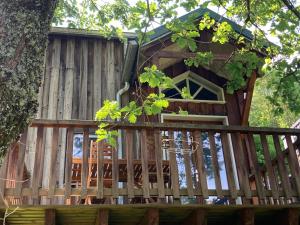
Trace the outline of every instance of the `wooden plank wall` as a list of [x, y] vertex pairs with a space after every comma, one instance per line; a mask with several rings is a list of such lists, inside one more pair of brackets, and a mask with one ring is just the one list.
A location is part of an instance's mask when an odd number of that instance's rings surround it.
[[[108, 40], [103, 38], [89, 37], [81, 37], [50, 34], [48, 47], [46, 52], [45, 63], [45, 71], [39, 95], [39, 108], [37, 118], [50, 119], [85, 119], [89, 120], [94, 119], [95, 114], [105, 99], [115, 99], [116, 94], [121, 85], [121, 75], [124, 57], [124, 46], [120, 41], [112, 39]], [[49, 183], [49, 177], [53, 130], [47, 128], [44, 134], [44, 144], [43, 148], [45, 149], [42, 186], [47, 187]], [[67, 133], [65, 129], [61, 129], [59, 136], [58, 153], [60, 162], [57, 162], [57, 177], [59, 182], [59, 186], [63, 187], [65, 154], [66, 144], [66, 137]], [[29, 128], [27, 137], [26, 166], [27, 169], [32, 175], [36, 143], [35, 142], [37, 134], [36, 128]]]

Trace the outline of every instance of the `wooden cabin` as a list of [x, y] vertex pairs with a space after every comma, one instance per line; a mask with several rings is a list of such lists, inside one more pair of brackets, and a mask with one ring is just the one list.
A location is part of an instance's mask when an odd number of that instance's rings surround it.
[[[300, 170], [298, 158], [300, 129], [289, 129], [248, 127], [248, 119], [255, 80], [260, 75], [254, 70], [245, 87], [231, 94], [226, 93], [226, 85], [229, 75], [223, 70], [223, 65], [234, 50], [233, 42], [223, 45], [215, 43], [207, 44], [212, 34], [208, 31], [203, 31], [199, 39], [199, 50], [212, 51], [214, 58], [209, 66], [189, 67], [183, 61], [195, 54], [186, 49], [182, 49], [170, 40], [171, 34], [164, 26], [155, 29], [148, 43], [138, 47], [136, 36], [130, 33], [125, 34], [126, 41], [122, 42], [116, 38], [106, 39], [96, 32], [57, 28], [53, 28], [49, 35], [49, 41], [45, 61], [45, 70], [39, 94], [39, 109], [36, 118], [17, 142], [12, 145], [1, 168], [0, 188], [2, 199], [2, 212], [6, 215], [18, 206], [17, 210], [5, 218], [7, 224], [154, 224], [270, 224], [299, 224]], [[122, 105], [133, 99], [138, 102], [137, 92], [148, 93], [164, 93], [170, 102], [170, 106], [159, 116], [141, 117], [137, 124], [118, 122], [111, 123], [110, 128], [119, 131], [118, 145], [114, 148], [104, 141], [96, 142], [95, 130], [97, 125], [93, 118], [105, 99], [116, 100]], [[174, 80], [175, 87], [159, 90], [137, 85], [137, 80], [142, 68], [154, 64]], [[206, 12], [216, 20], [225, 20], [247, 40], [252, 40], [251, 32], [207, 9], [200, 9], [193, 12], [199, 21]], [[190, 91], [191, 99], [182, 99], [178, 91], [185, 87]], [[189, 114], [177, 114], [181, 110]], [[263, 159], [257, 157], [260, 150]], [[284, 148], [283, 139], [287, 142]], [[190, 14], [181, 18], [186, 19]]]

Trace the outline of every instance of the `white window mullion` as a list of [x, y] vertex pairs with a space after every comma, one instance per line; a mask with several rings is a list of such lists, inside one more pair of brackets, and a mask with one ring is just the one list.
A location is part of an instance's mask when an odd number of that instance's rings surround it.
[[203, 88], [203, 86], [200, 86], [200, 87], [195, 93], [192, 97], [194, 99]]

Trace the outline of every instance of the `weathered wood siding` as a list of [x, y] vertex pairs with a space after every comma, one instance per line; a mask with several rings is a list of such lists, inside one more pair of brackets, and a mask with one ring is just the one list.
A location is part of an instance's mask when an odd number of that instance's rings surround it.
[[45, 74], [40, 95], [41, 97], [39, 118], [60, 119], [68, 117], [67, 119], [93, 119], [96, 112], [104, 99], [115, 99], [116, 92], [120, 87], [120, 79], [123, 62], [123, 44], [116, 40], [108, 40], [95, 38], [49, 35], [49, 43], [46, 56], [45, 70]]
[[[39, 95], [39, 108], [37, 118], [50, 119], [85, 119], [89, 120], [94, 119], [96, 111], [100, 108], [104, 99], [115, 99], [116, 93], [120, 89], [121, 81], [121, 75], [124, 57], [124, 47], [122, 43], [115, 39], [108, 40], [103, 38], [53, 34], [49, 34], [49, 41], [45, 61], [45, 71]], [[49, 129], [44, 134], [44, 152], [42, 186], [47, 186], [49, 181], [50, 162], [51, 158], [50, 154], [52, 147], [53, 130]], [[66, 147], [66, 129], [62, 129], [59, 134], [58, 147], [59, 162], [57, 162], [57, 171], [59, 186], [63, 186], [65, 153]], [[26, 163], [27, 170], [32, 174], [34, 161], [35, 142], [37, 134], [36, 128], [29, 128], [27, 140]]]

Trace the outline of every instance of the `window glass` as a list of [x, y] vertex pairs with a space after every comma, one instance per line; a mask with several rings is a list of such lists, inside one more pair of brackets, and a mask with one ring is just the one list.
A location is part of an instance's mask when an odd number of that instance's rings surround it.
[[195, 97], [194, 99], [201, 100], [218, 100], [218, 98], [216, 94], [210, 91], [205, 88], [203, 88]]

